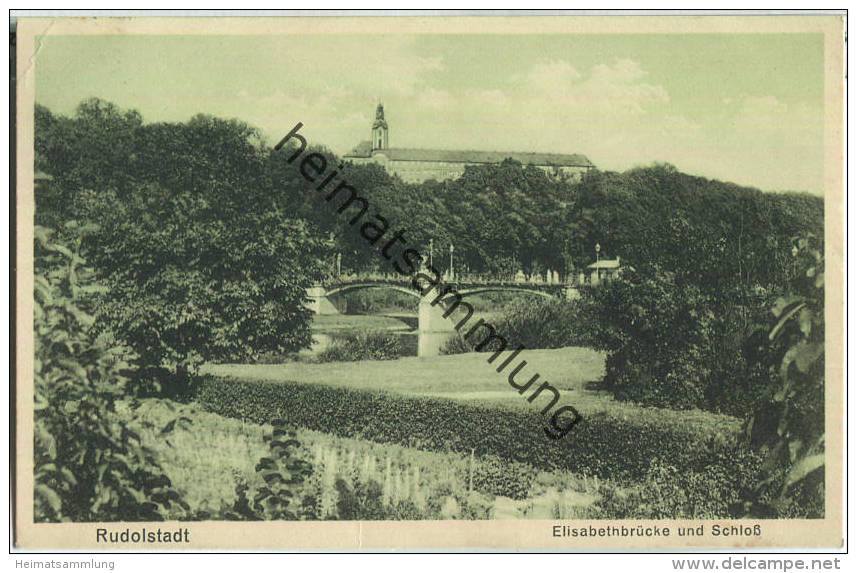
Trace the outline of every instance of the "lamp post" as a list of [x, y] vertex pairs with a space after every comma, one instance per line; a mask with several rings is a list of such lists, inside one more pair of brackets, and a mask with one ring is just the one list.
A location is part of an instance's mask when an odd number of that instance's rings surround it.
[[430, 267], [433, 267], [433, 238], [430, 238], [429, 242], [430, 260]]
[[341, 277], [341, 265], [342, 255], [341, 253], [337, 253], [336, 258], [336, 271], [337, 277]]
[[453, 257], [454, 247], [451, 243], [449, 247], [450, 259], [450, 279], [454, 281], [454, 272]]
[[595, 246], [596, 256], [596, 262], [600, 261], [599, 260], [599, 255], [601, 248], [600, 244], [598, 243], [597, 242]]

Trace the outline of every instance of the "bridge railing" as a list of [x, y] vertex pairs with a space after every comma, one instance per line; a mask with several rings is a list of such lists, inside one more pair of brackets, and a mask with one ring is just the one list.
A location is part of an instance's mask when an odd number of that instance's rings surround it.
[[[442, 276], [442, 284], [455, 285], [509, 285], [532, 286], [536, 285], [547, 286], [578, 286], [579, 281], [573, 273], [562, 279], [558, 272], [527, 275], [521, 272], [512, 276], [502, 276], [477, 273], [457, 273], [451, 277], [447, 274]], [[362, 272], [360, 273], [343, 273], [328, 280], [325, 284], [331, 285], [345, 284], [359, 282], [409, 285], [412, 277], [394, 273]]]

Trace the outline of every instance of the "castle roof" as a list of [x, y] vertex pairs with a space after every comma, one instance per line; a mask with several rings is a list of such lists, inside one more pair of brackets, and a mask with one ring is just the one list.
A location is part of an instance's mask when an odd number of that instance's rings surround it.
[[354, 157], [367, 158], [377, 154], [382, 154], [394, 161], [415, 161], [478, 164], [497, 164], [508, 158], [519, 162], [524, 165], [542, 165], [578, 167], [593, 167], [592, 163], [585, 156], [577, 154], [565, 154], [543, 153], [459, 150], [419, 149], [397, 148], [380, 149], [372, 152], [370, 142], [363, 142], [343, 157]]

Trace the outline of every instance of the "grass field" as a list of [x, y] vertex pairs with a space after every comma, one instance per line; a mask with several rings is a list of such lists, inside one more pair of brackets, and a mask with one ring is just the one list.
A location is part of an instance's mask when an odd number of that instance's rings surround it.
[[[293, 362], [281, 364], [234, 364], [206, 365], [203, 372], [235, 379], [318, 384], [370, 391], [385, 391], [414, 396], [428, 396], [464, 401], [478, 401], [483, 404], [506, 408], [534, 408], [507, 383], [508, 368], [502, 373], [496, 373], [496, 366], [504, 359], [503, 355], [492, 365], [487, 363], [488, 353], [468, 353], [464, 354], [424, 358], [410, 357], [386, 361], [338, 362], [320, 364]], [[563, 401], [570, 403], [583, 415], [606, 411], [628, 418], [643, 416], [656, 416], [708, 425], [725, 425], [737, 427], [737, 419], [698, 410], [680, 411], [642, 407], [614, 400], [609, 393], [597, 387], [604, 374], [604, 354], [590, 349], [577, 347], [547, 350], [524, 350], [517, 360], [527, 360], [527, 365], [519, 377], [540, 373], [540, 381], [548, 381], [563, 394]]]
[[[365, 390], [381, 390], [417, 394], [449, 393], [454, 394], [503, 391], [513, 393], [506, 380], [506, 372], [498, 375], [496, 368], [503, 356], [492, 365], [487, 362], [489, 353], [469, 353], [454, 355], [421, 358], [407, 357], [391, 361], [338, 362], [321, 364], [293, 363], [270, 365], [223, 364], [206, 366], [206, 372], [218, 375], [270, 381], [292, 381], [327, 384]], [[601, 378], [604, 373], [604, 359], [602, 353], [577, 347], [552, 350], [525, 350], [517, 357], [527, 361], [528, 366], [521, 374], [538, 372], [543, 380], [548, 380], [559, 389], [600, 395], [600, 392], [586, 391], [584, 386]]]

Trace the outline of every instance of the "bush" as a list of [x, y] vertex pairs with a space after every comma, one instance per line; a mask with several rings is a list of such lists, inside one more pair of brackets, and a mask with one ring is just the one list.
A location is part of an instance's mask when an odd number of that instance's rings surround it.
[[514, 499], [526, 499], [536, 475], [536, 470], [530, 465], [517, 462], [506, 461], [494, 456], [483, 456], [475, 466], [473, 474], [473, 487], [478, 490]]
[[640, 486], [628, 489], [622, 489], [610, 484], [601, 487], [599, 499], [595, 502], [591, 517], [615, 519], [710, 519], [728, 517], [740, 518], [744, 515], [743, 500], [758, 482], [761, 465], [761, 458], [745, 452], [738, 460], [721, 456], [714, 456], [709, 467], [689, 471], [664, 462], [660, 459], [654, 459]]
[[402, 344], [399, 336], [378, 332], [356, 332], [358, 333], [335, 334], [331, 345], [317, 355], [318, 362], [356, 361], [367, 360], [390, 360], [398, 358], [403, 354]]
[[532, 349], [549, 349], [570, 346], [587, 346], [591, 344], [589, 333], [589, 320], [586, 316], [586, 303], [582, 300], [565, 300], [557, 298], [546, 299], [539, 298], [535, 300], [517, 300], [507, 309], [497, 325], [498, 331], [503, 333], [512, 343], [521, 344]]
[[646, 418], [634, 420], [599, 412], [584, 418], [561, 440], [550, 440], [544, 434], [545, 420], [537, 411], [499, 409], [445, 400], [294, 383], [252, 382], [206, 376], [200, 382], [196, 398], [203, 407], [217, 414], [262, 423], [284, 417], [290, 424], [343, 437], [367, 439], [375, 442], [411, 445], [414, 436], [419, 436], [421, 450], [472, 452], [477, 456], [493, 455], [507, 462], [527, 463], [537, 468], [548, 470], [563, 469], [614, 478], [641, 478], [646, 476], [652, 459], [659, 456], [667, 463], [688, 471], [705, 469], [715, 456], [743, 455], [747, 448], [729, 431], [715, 442], [710, 427], [701, 428], [697, 422], [675, 420], [672, 416]]
[[97, 343], [91, 329], [94, 320], [85, 305], [96, 285], [78, 253], [53, 240], [48, 229], [35, 227], [34, 343], [35, 458], [34, 517], [36, 521], [155, 521], [174, 516], [169, 512], [175, 507], [188, 509], [148, 449], [142, 446], [140, 438], [116, 413], [116, 401], [125, 397], [129, 381], [127, 377], [129, 353], [124, 347]]
[[312, 465], [300, 457], [299, 446], [296, 433], [281, 420], [274, 420], [272, 432], [264, 438], [269, 446], [269, 455], [262, 457], [254, 469], [261, 477], [265, 485], [253, 491], [243, 480], [236, 485], [237, 498], [232, 508], [223, 512], [222, 517], [229, 520], [293, 520], [306, 516], [306, 509], [303, 503], [306, 478], [313, 473]]
[[[547, 299], [540, 297], [535, 300], [517, 298], [508, 305], [503, 315], [494, 325], [499, 335], [507, 339], [510, 346], [521, 345], [531, 349], [550, 349], [571, 346], [591, 346], [590, 319], [588, 313], [589, 305], [583, 300], [565, 300], [557, 298]], [[451, 338], [441, 347], [441, 354], [459, 354], [473, 351], [476, 345], [482, 341], [478, 336], [468, 340], [459, 335]], [[496, 351], [499, 343], [493, 342], [483, 347], [482, 351]]]
[[373, 480], [363, 483], [358, 480], [353, 486], [340, 477], [335, 483], [335, 488], [339, 496], [336, 504], [337, 518], [343, 520], [382, 520], [389, 517], [382, 499], [382, 486]]
[[766, 375], [748, 360], [745, 341], [756, 326], [761, 304], [757, 297], [746, 292], [724, 293], [719, 298], [705, 292], [699, 286], [678, 279], [676, 275], [656, 266], [646, 266], [636, 270], [629, 267], [621, 278], [592, 291], [592, 339], [596, 348], [607, 351], [605, 385], [617, 399], [635, 401], [642, 404], [683, 409], [696, 407], [741, 416], [747, 413], [766, 385]]

